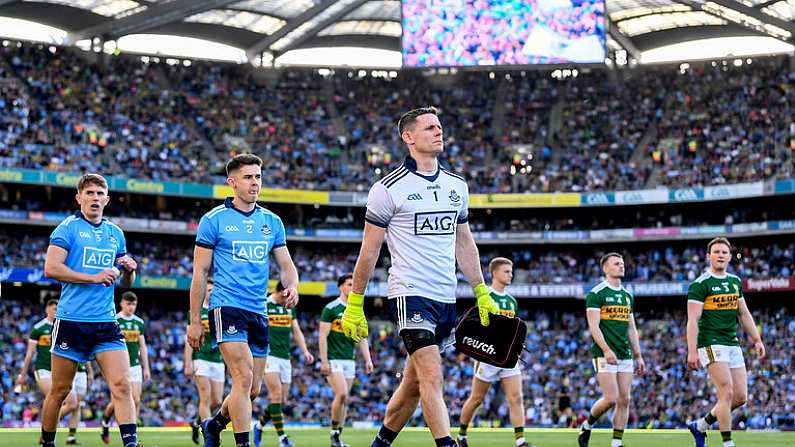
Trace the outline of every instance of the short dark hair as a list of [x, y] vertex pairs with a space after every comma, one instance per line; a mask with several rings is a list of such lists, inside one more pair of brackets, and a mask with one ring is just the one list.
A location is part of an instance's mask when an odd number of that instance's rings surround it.
[[208, 277], [206, 282], [208, 283], [206, 284], [214, 284], [214, 279], [212, 277]]
[[274, 292], [281, 292], [285, 290], [285, 288], [281, 281], [277, 281], [276, 284]]
[[622, 260], [623, 260], [623, 256], [620, 254], [616, 252], [609, 252], [601, 257], [600, 260], [600, 266], [603, 267], [608, 262], [609, 258], [614, 257], [616, 257]]
[[722, 244], [726, 245], [729, 249], [730, 252], [732, 248], [732, 246], [728, 239], [724, 237], [716, 237], [709, 242], [707, 248], [707, 252], [710, 253], [711, 251], [712, 246], [716, 245], [717, 244]]
[[398, 122], [398, 126], [399, 136], [401, 136], [404, 131], [407, 127], [413, 126], [416, 122], [418, 117], [422, 115], [428, 114], [432, 114], [438, 116], [439, 112], [436, 108], [432, 106], [417, 108], [409, 111], [403, 114], [400, 118]]
[[247, 153], [237, 155], [228, 161], [226, 165], [226, 172], [228, 176], [243, 166], [250, 165], [256, 165], [261, 167], [263, 163], [261, 158], [253, 154]]
[[78, 182], [77, 187], [78, 192], [80, 192], [84, 189], [90, 185], [95, 185], [108, 190], [108, 184], [106, 180], [102, 175], [94, 173], [88, 173], [81, 176]]
[[45, 305], [45, 308], [50, 306], [53, 305], [57, 305], [59, 302], [59, 300], [54, 298], [48, 299]]
[[350, 274], [345, 274], [341, 276], [338, 279], [337, 283], [338, 287], [342, 286], [348, 279], [352, 279], [354, 275]]
[[121, 298], [122, 301], [133, 302], [137, 302], [138, 298], [137, 296], [134, 292], [128, 291], [126, 293], [125, 291]]

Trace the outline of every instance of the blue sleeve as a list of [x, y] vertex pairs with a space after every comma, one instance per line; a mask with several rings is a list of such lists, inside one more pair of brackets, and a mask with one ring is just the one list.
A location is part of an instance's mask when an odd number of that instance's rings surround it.
[[59, 247], [65, 250], [69, 251], [72, 245], [74, 240], [73, 233], [70, 229], [68, 225], [62, 223], [55, 228], [50, 237], [50, 245], [54, 245]]
[[275, 231], [273, 243], [273, 249], [284, 246], [286, 246], [286, 233], [284, 225], [281, 219], [277, 217], [274, 225], [275, 227], [274, 229]]
[[205, 216], [203, 216], [200, 221], [197, 230], [196, 241], [196, 245], [208, 249], [214, 249], [217, 244], [217, 229], [214, 220]]
[[118, 258], [127, 255], [126, 240], [124, 233], [119, 229], [117, 232], [117, 249], [116, 258]]

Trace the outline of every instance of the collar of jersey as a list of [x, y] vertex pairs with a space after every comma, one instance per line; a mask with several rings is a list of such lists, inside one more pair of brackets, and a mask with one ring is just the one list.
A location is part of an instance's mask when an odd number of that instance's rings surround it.
[[104, 216], [100, 222], [96, 224], [86, 219], [85, 217], [79, 209], [75, 214], [75, 216], [81, 219], [82, 219], [89, 224], [96, 228], [99, 228], [106, 219], [105, 220]]
[[408, 154], [405, 159], [403, 164], [409, 171], [418, 176], [430, 182], [434, 182], [438, 177], [441, 171], [441, 168], [437, 161], [437, 169], [435, 173], [429, 176], [421, 174], [417, 171], [417, 164], [415, 159]]
[[232, 202], [233, 198], [228, 196], [225, 200], [224, 205], [228, 208], [230, 208], [234, 210], [247, 217], [249, 217], [257, 210], [257, 206], [255, 203], [255, 207], [249, 212], [245, 212], [241, 210], [236, 208]]

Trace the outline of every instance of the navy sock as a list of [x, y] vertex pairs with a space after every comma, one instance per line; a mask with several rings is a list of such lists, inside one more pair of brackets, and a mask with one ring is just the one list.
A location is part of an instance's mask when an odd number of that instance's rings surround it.
[[249, 432], [242, 432], [238, 433], [234, 433], [235, 443], [236, 441], [236, 447], [250, 447], [249, 436]]
[[457, 445], [452, 439], [449, 435], [442, 438], [435, 439], [436, 446], [439, 447], [454, 447]]
[[54, 446], [55, 444], [56, 431], [49, 432], [42, 429], [41, 432], [41, 436], [42, 442], [44, 446]]
[[132, 423], [133, 424], [120, 424], [119, 426], [122, 442], [123, 447], [136, 447], [138, 443], [137, 440], [137, 428], [136, 424]]
[[382, 425], [376, 437], [370, 447], [390, 447], [398, 435], [398, 432], [395, 432]]
[[224, 430], [229, 423], [230, 419], [222, 415], [220, 411], [212, 418], [211, 418], [207, 425], [208, 430], [212, 433], [217, 434]]

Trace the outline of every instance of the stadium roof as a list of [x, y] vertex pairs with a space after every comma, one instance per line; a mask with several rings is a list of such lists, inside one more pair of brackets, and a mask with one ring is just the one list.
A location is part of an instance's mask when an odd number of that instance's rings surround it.
[[[292, 50], [309, 48], [352, 47], [395, 52], [400, 50], [401, 8], [397, 0], [0, 0], [0, 17], [20, 19], [52, 27], [63, 33], [63, 44], [73, 44], [99, 37], [106, 42], [115, 42], [124, 36], [145, 34], [180, 36], [215, 42], [237, 49], [244, 59], [258, 63], [269, 61]], [[643, 51], [668, 45], [708, 38], [750, 36], [771, 38], [781, 42], [792, 43], [795, 32], [795, 0], [606, 0], [608, 13], [608, 47], [613, 50], [625, 49], [630, 57], [640, 60]]]

